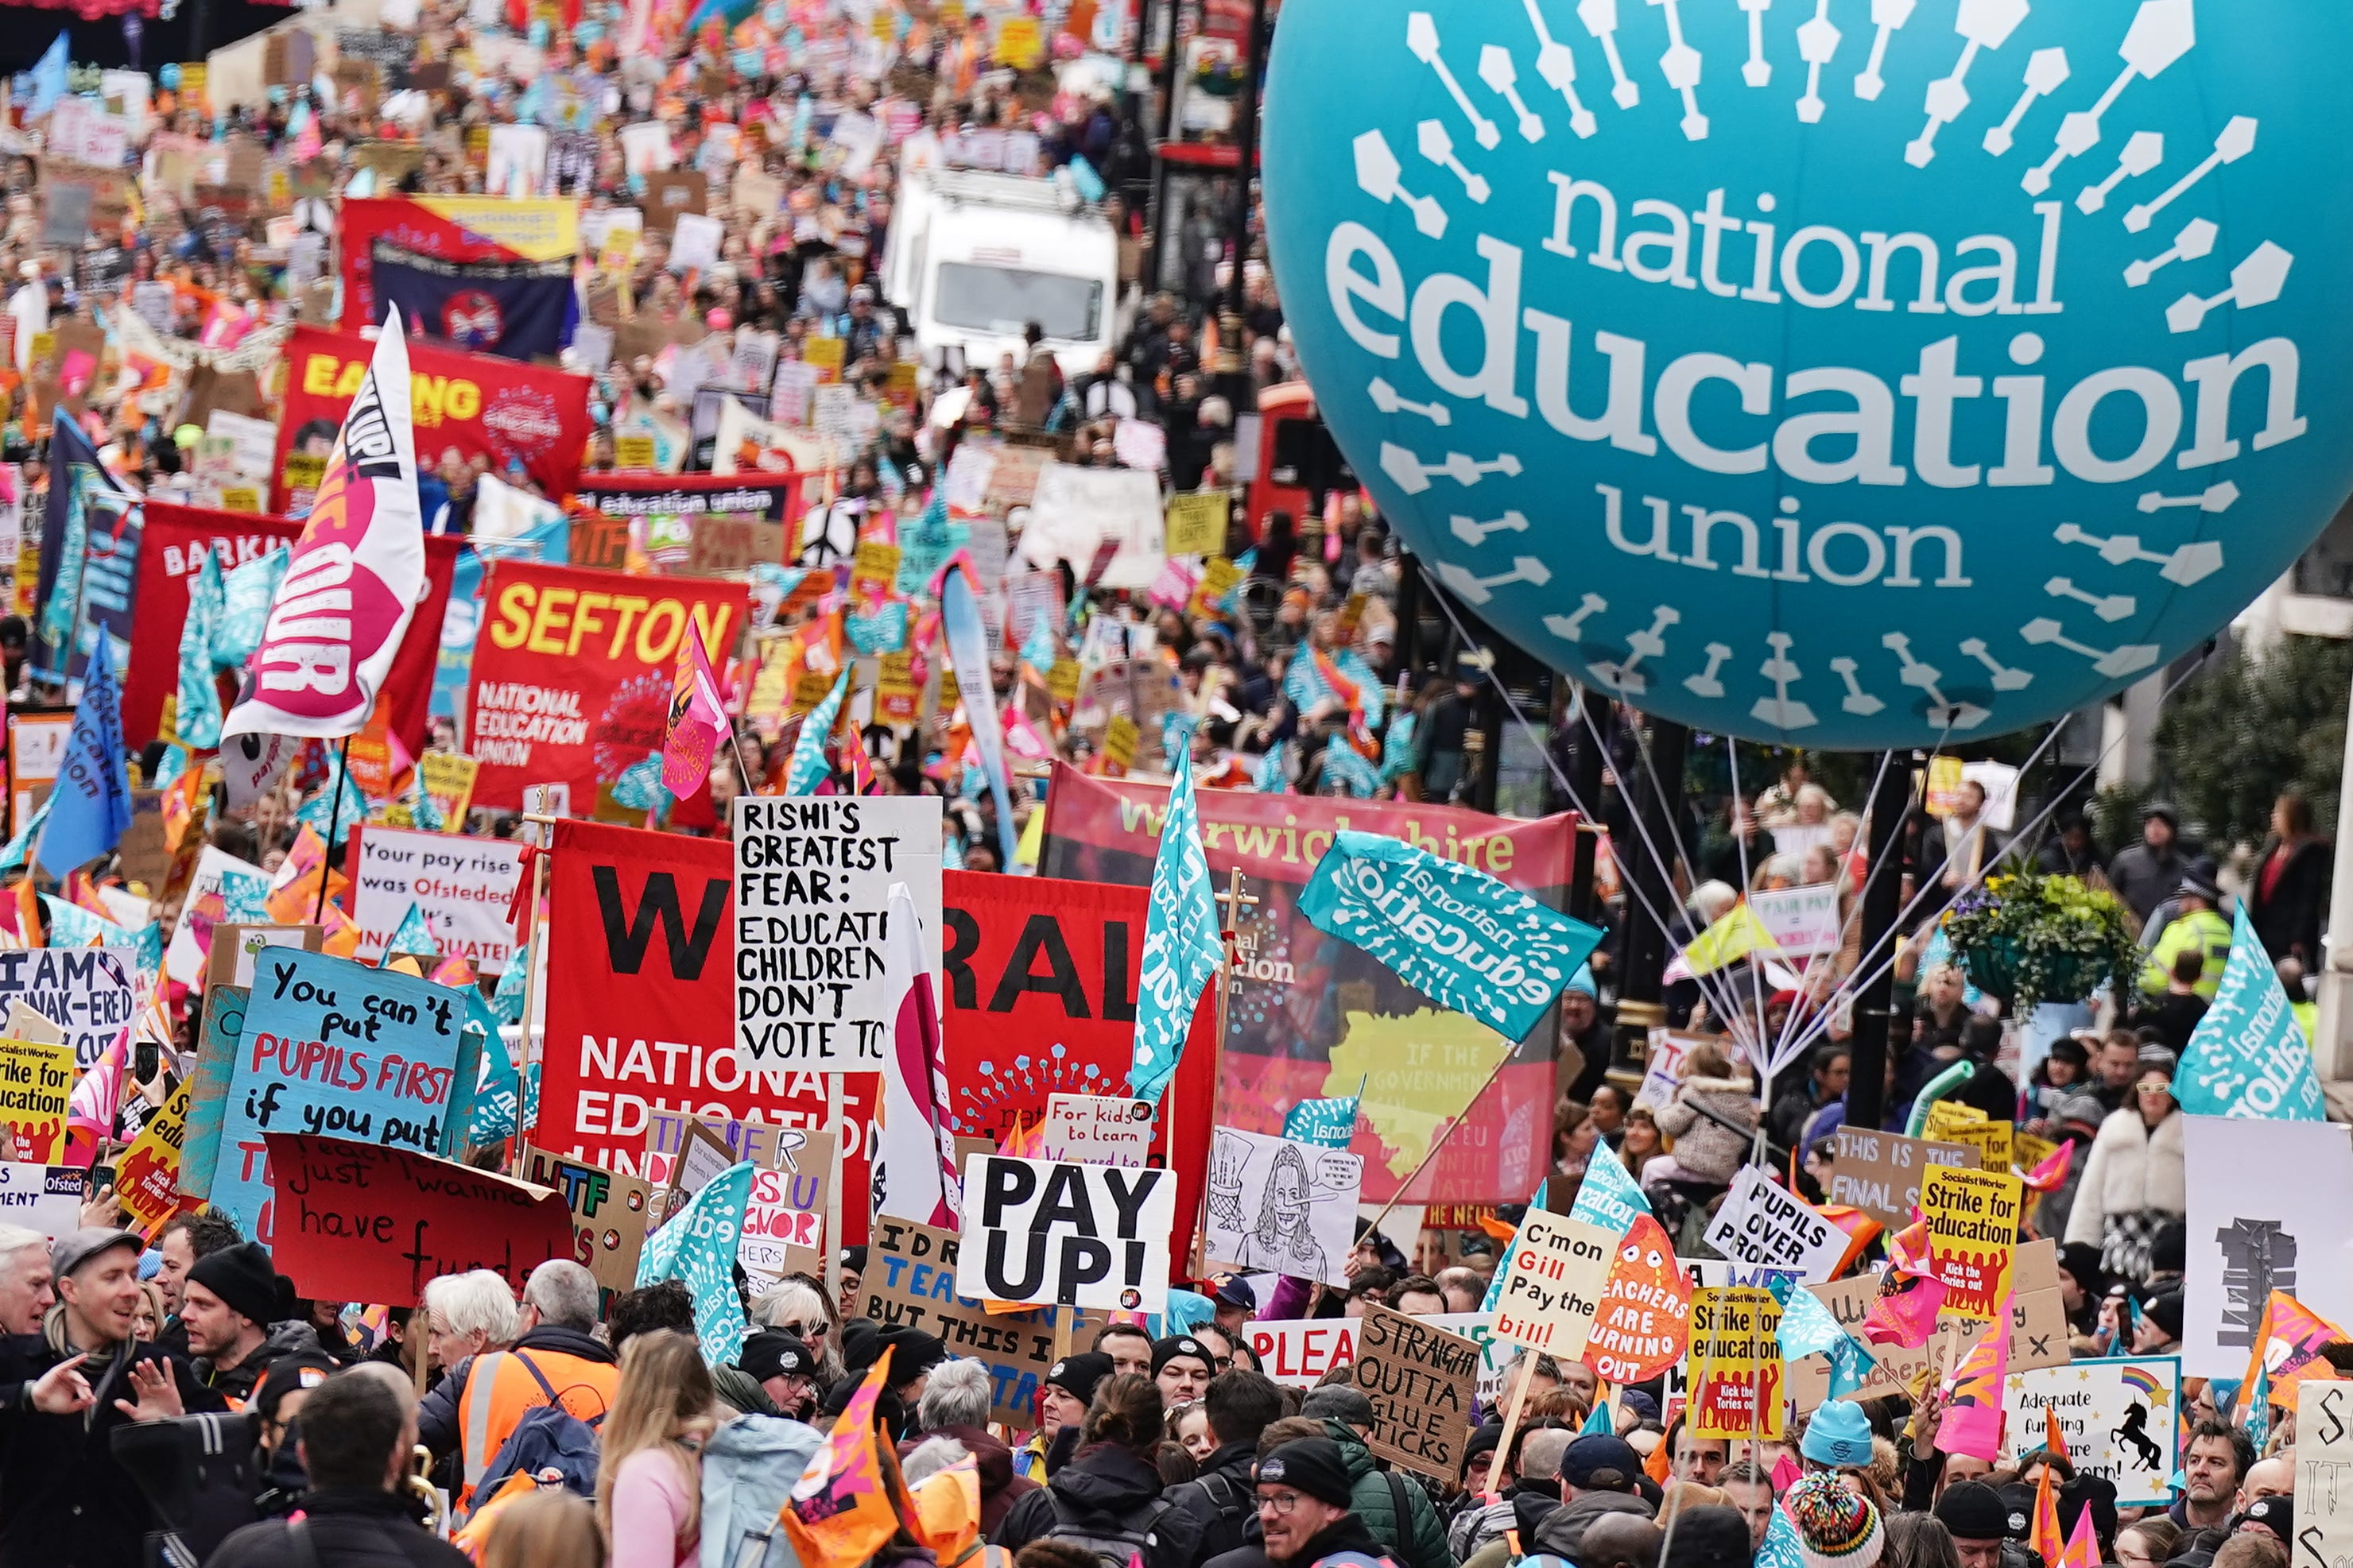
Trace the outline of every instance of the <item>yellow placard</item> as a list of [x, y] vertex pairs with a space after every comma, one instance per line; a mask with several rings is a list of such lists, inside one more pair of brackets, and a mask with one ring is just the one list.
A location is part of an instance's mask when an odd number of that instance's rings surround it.
[[940, 666], [938, 708], [941, 712], [949, 712], [961, 700], [961, 688], [954, 668], [943, 661]]
[[223, 510], [245, 513], [259, 513], [261, 510], [259, 491], [257, 488], [248, 486], [224, 487], [221, 492], [221, 506]]
[[824, 672], [813, 670], [804, 670], [795, 684], [790, 712], [797, 716], [807, 714], [823, 701], [832, 689], [838, 678], [838, 672]]
[[1945, 1310], [1974, 1321], [1989, 1321], [2007, 1310], [2022, 1207], [2022, 1183], [2015, 1173], [1938, 1167], [1930, 1171], [1921, 1185], [1919, 1205], [1928, 1235], [1930, 1272], [1946, 1285]]
[[998, 26], [993, 53], [997, 62], [1018, 70], [1030, 68], [1038, 64], [1043, 54], [1043, 42], [1039, 19], [1026, 16], [1008, 16]]
[[910, 410], [916, 406], [919, 391], [919, 366], [913, 361], [897, 361], [889, 365], [881, 398], [886, 405]]
[[1082, 665], [1074, 658], [1060, 658], [1047, 673], [1047, 688], [1050, 695], [1057, 703], [1069, 704], [1076, 701], [1082, 675]]
[[2058, 1145], [2054, 1141], [2021, 1132], [2014, 1134], [2012, 1162], [2021, 1171], [2031, 1171], [2057, 1152]]
[[1980, 1167], [1989, 1172], [2009, 1171], [2014, 1163], [2014, 1123], [2008, 1121], [1978, 1121], [1952, 1124], [1937, 1136], [1943, 1141], [1964, 1144], [1978, 1151]]
[[1205, 562], [1202, 577], [1197, 585], [1188, 605], [1188, 615], [1208, 616], [1216, 614], [1218, 602], [1228, 595], [1241, 580], [1242, 573], [1230, 559], [1217, 557]]
[[893, 591], [902, 555], [901, 546], [875, 540], [860, 542], [856, 548], [850, 582], [853, 594], [869, 590], [886, 595]]
[[912, 723], [920, 717], [920, 692], [913, 672], [914, 654], [911, 649], [880, 655], [875, 691], [877, 718], [887, 723]]
[[64, 1160], [69, 1108], [75, 1072], [74, 1051], [69, 1043], [42, 1043], [20, 1038], [0, 1038], [0, 1126], [7, 1130], [9, 1146], [5, 1156], [9, 1160], [55, 1165]]
[[1964, 1103], [1947, 1100], [1932, 1102], [1921, 1136], [1931, 1141], [1947, 1141], [1947, 1132], [1954, 1128], [1984, 1122], [1989, 1120], [1982, 1110]]
[[802, 346], [802, 361], [817, 369], [819, 384], [837, 383], [840, 381], [845, 362], [846, 340], [830, 337], [814, 337], [806, 340]]
[[479, 773], [479, 761], [472, 756], [445, 752], [427, 752], [417, 759], [420, 787], [435, 803], [442, 821], [443, 833], [461, 832]]
[[1165, 549], [1168, 555], [1217, 555], [1225, 549], [1231, 497], [1227, 492], [1217, 491], [1202, 494], [1180, 494], [1170, 499], [1166, 511]]
[[1690, 1311], [1688, 1414], [1694, 1436], [1701, 1440], [1748, 1437], [1772, 1442], [1782, 1436], [1785, 1405], [1781, 1390], [1783, 1363], [1777, 1338], [1782, 1307], [1770, 1291], [1759, 1287], [1702, 1288], [1694, 1292]]
[[44, 331], [33, 334], [30, 350], [32, 360], [36, 362], [54, 360], [57, 347], [57, 339], [55, 331]]
[[283, 479], [289, 490], [314, 494], [323, 482], [326, 460], [324, 457], [311, 454], [290, 453], [284, 461]]
[[150, 1237], [181, 1207], [178, 1182], [187, 1112], [192, 1096], [193, 1080], [184, 1080], [154, 1116], [147, 1121], [116, 1165], [116, 1190], [133, 1228]]
[[1103, 742], [1103, 753], [1106, 761], [1124, 770], [1133, 765], [1140, 731], [1132, 718], [1123, 712], [1112, 716], [1107, 724]]
[[189, 100], [201, 101], [206, 99], [208, 83], [208, 62], [192, 62], [180, 64], [181, 85], [180, 91]]
[[1949, 815], [1955, 806], [1959, 790], [1964, 782], [1963, 763], [1960, 758], [1948, 754], [1938, 754], [1930, 759], [1926, 773], [1924, 801], [1925, 808], [1929, 815], [1941, 818]]
[[657, 466], [657, 445], [654, 437], [649, 434], [617, 435], [615, 439], [616, 462], [619, 468], [629, 470], [650, 470]]

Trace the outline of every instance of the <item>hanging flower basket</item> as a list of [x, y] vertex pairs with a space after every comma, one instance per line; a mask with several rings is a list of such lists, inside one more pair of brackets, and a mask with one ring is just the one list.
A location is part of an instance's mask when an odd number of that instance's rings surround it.
[[2119, 1005], [2128, 1006], [2134, 998], [2141, 956], [2120, 902], [2108, 891], [2091, 889], [2075, 877], [2043, 875], [2015, 868], [1993, 876], [1956, 902], [1945, 921], [1945, 931], [1957, 958], [1974, 984], [2008, 1002], [2021, 1017], [2042, 1002], [2080, 1003], [2109, 985], [2116, 990]]

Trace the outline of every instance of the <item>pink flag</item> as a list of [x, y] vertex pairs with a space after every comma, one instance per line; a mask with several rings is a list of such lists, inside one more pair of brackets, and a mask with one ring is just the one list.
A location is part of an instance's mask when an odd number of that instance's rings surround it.
[[2010, 1304], [2007, 1295], [1993, 1321], [1988, 1324], [1947, 1379], [1944, 1418], [1936, 1447], [1948, 1455], [1975, 1457], [1993, 1461], [2000, 1454], [2002, 1419], [2002, 1394], [2008, 1370]]
[[670, 707], [662, 776], [663, 787], [674, 797], [688, 797], [702, 785], [728, 718], [704, 648], [700, 626], [690, 624], [687, 636], [681, 638]]
[[328, 458], [317, 495], [273, 602], [242, 693], [223, 724], [223, 738], [249, 733], [340, 739], [363, 729], [427, 584], [421, 510], [417, 493], [409, 361], [397, 310], [390, 314]]
[[2072, 1141], [2062, 1140], [2052, 1152], [2022, 1175], [2024, 1185], [2031, 1191], [2045, 1194], [2054, 1192], [2063, 1185], [2071, 1165], [2075, 1145]]
[[1934, 1329], [1947, 1294], [1943, 1282], [1926, 1276], [1898, 1275], [1892, 1264], [1887, 1275], [1883, 1278], [1882, 1292], [1873, 1302], [1861, 1326], [1862, 1338], [1870, 1344], [1897, 1344], [1915, 1349], [1926, 1344]]
[[953, 1139], [946, 1114], [948, 1100], [943, 1033], [922, 937], [922, 923], [911, 891], [903, 882], [891, 886], [886, 918], [883, 994], [895, 1025], [882, 1075], [882, 1114], [874, 1157], [875, 1213], [953, 1228], [959, 1205]]
[[119, 1113], [126, 1080], [132, 1032], [128, 1026], [121, 1029], [98, 1062], [82, 1073], [70, 1093], [68, 1123], [67, 1163], [86, 1166], [93, 1163]]
[[2092, 1521], [2092, 1510], [2088, 1505], [2080, 1510], [2074, 1529], [2065, 1544], [2055, 1568], [2099, 1568], [2102, 1558]]

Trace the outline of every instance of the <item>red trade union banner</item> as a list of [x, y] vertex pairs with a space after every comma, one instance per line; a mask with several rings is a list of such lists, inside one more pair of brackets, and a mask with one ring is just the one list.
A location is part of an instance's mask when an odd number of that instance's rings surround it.
[[[592, 427], [588, 415], [591, 378], [410, 341], [408, 347], [415, 442], [420, 472], [436, 472], [447, 456], [489, 458], [493, 472], [504, 477], [512, 458], [553, 498], [568, 494], [579, 472]], [[301, 470], [303, 458], [324, 457], [366, 370], [375, 343], [358, 334], [298, 325], [285, 347], [286, 385], [269, 500], [273, 512], [290, 510], [294, 491], [317, 482]], [[290, 481], [289, 458], [296, 459], [297, 471]]]
[[[1353, 1094], [1364, 1079], [1363, 1115], [1353, 1150], [1365, 1157], [1364, 1200], [1387, 1202], [1450, 1121], [1465, 1121], [1403, 1202], [1521, 1203], [1548, 1168], [1556, 1033], [1549, 1011], [1474, 1106], [1465, 1107], [1509, 1043], [1481, 1022], [1444, 1009], [1361, 950], [1319, 931], [1297, 911], [1298, 895], [1339, 829], [1388, 835], [1478, 868], [1556, 909], [1563, 907], [1573, 868], [1577, 818], [1567, 814], [1530, 823], [1452, 807], [1203, 789], [1198, 798], [1206, 857], [1219, 894], [1239, 868], [1245, 894], [1259, 901], [1240, 912], [1237, 968], [1218, 1093], [1217, 1122], [1247, 1131], [1279, 1134], [1288, 1108], [1304, 1099]], [[1091, 777], [1058, 763], [1051, 779], [1042, 868], [1047, 875], [1148, 888], [1166, 802], [1166, 785]]]
[[568, 820], [554, 826], [548, 931], [548, 993], [539, 1121], [532, 1144], [632, 1176], [645, 1174], [650, 1110], [818, 1129], [828, 1126], [830, 1084], [838, 1080], [843, 1094], [845, 1245], [865, 1241], [871, 1141], [879, 1075], [855, 1072], [833, 1080], [816, 1073], [745, 1068], [734, 1050], [733, 849], [728, 842]]
[[519, 562], [493, 562], [485, 572], [482, 621], [472, 660], [465, 714], [466, 750], [480, 761], [473, 805], [518, 810], [525, 786], [567, 782], [575, 803], [594, 801], [598, 788], [664, 749], [676, 658], [688, 626], [699, 627], [715, 663], [723, 665], [744, 616], [745, 591], [742, 584], [702, 579], [650, 577]]
[[342, 198], [337, 205], [337, 234], [343, 285], [342, 325], [354, 331], [374, 323], [376, 314], [373, 286], [374, 247], [380, 238], [411, 253], [449, 262], [547, 260], [577, 252], [577, 217], [575, 204], [545, 198], [533, 200], [456, 196]]
[[[179, 647], [188, 608], [190, 582], [200, 571], [206, 549], [215, 552], [225, 574], [281, 544], [290, 547], [302, 531], [302, 521], [267, 515], [232, 513], [152, 500], [144, 502], [145, 516], [130, 658], [121, 694], [125, 742], [135, 750], [157, 736], [165, 700], [177, 691]], [[462, 540], [455, 535], [427, 535], [425, 539], [427, 594], [412, 617], [385, 682], [392, 695], [394, 727], [412, 753], [421, 752], [427, 736], [431, 681], [454, 565]], [[225, 703], [235, 696], [234, 676]]]

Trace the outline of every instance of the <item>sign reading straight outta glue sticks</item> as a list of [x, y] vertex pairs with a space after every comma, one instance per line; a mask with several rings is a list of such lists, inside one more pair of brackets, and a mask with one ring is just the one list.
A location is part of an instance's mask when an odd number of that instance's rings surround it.
[[1495, 1313], [1494, 1336], [1563, 1359], [1575, 1359], [1583, 1352], [1611, 1267], [1616, 1237], [1604, 1227], [1533, 1208], [1526, 1214], [1510, 1249]]

